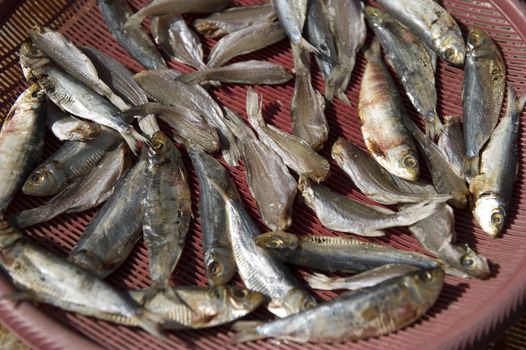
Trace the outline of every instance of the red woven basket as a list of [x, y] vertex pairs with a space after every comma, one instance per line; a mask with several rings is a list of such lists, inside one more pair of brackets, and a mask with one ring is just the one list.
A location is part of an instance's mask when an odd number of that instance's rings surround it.
[[[486, 281], [460, 279], [448, 276], [441, 297], [429, 312], [414, 324], [394, 334], [364, 341], [334, 345], [281, 345], [293, 349], [317, 348], [336, 349], [446, 349], [477, 348], [486, 343], [524, 311], [526, 296], [526, 199], [524, 176], [526, 139], [521, 136], [519, 150], [521, 163], [510, 212], [509, 223], [502, 239], [490, 239], [476, 226], [469, 210], [456, 211], [458, 243], [468, 243], [492, 262], [493, 277]], [[34, 306], [28, 303], [15, 304], [5, 300], [0, 302], [0, 321], [35, 349], [103, 348], [120, 349], [166, 349], [181, 348], [204, 349], [253, 349], [274, 348], [276, 344], [268, 340], [234, 346], [229, 343], [233, 333], [228, 326], [199, 331], [169, 332], [164, 339], [155, 339], [139, 329], [125, 327], [63, 311], [47, 305]], [[79, 46], [90, 45], [112, 55], [134, 71], [143, 70], [113, 39], [104, 23], [94, 0], [32, 0], [24, 1], [0, 0], [0, 115], [5, 116], [11, 105], [26, 86], [19, 68], [17, 50], [27, 36], [27, 30], [35, 24], [45, 25], [63, 33]], [[471, 1], [467, 0], [444, 0], [443, 4], [457, 20], [465, 33], [468, 26], [478, 26], [486, 29], [500, 46], [506, 60], [508, 81], [519, 92], [526, 92], [526, 5], [516, 0]], [[96, 211], [92, 210], [78, 214], [61, 216], [46, 223], [30, 227], [25, 232], [31, 239], [62, 255], [69, 253]], [[182, 258], [173, 275], [174, 285], [205, 285], [197, 199], [198, 185], [190, 161], [183, 151], [192, 189], [194, 218]], [[350, 107], [338, 101], [327, 106], [327, 116], [332, 130], [322, 154], [330, 160], [330, 147], [339, 135], [363, 146], [355, 103]], [[463, 71], [440, 61], [438, 67], [439, 115], [462, 114], [461, 97]], [[290, 103], [294, 82], [278, 86], [256, 88], [264, 97], [264, 111], [267, 121], [290, 132]], [[124, 265], [107, 279], [119, 288], [146, 288], [149, 284], [145, 246], [140, 241]], [[300, 234], [335, 234], [321, 226], [312, 212], [298, 202], [295, 206], [291, 231]], [[246, 86], [225, 85], [213, 91], [213, 95], [224, 105], [244, 115]], [[237, 60], [254, 59], [268, 60], [292, 68], [291, 55], [288, 40]], [[331, 161], [332, 172], [327, 181], [328, 186], [348, 196], [365, 200], [337, 166]], [[385, 238], [377, 240], [401, 249], [424, 251], [406, 229], [395, 229]], [[242, 195], [249, 212], [264, 230], [245, 182], [243, 166], [238, 169], [228, 168]], [[360, 52], [348, 92], [351, 101], [356, 102], [365, 62]], [[19, 194], [8, 210], [12, 212], [41, 205], [44, 200]], [[54, 138], [48, 136], [44, 153], [46, 157], [60, 146]], [[5, 278], [0, 278], [0, 295], [14, 290]], [[313, 69], [315, 86], [322, 91], [323, 82], [318, 71]], [[263, 319], [271, 317], [267, 311], [260, 310], [248, 318]], [[335, 293], [317, 293], [313, 292], [321, 301], [333, 298]], [[254, 0], [231, 1], [234, 5], [251, 4], [261, 2]], [[419, 117], [406, 99], [407, 109], [414, 119]], [[203, 39], [206, 54], [215, 42]], [[131, 5], [137, 9], [147, 1], [133, 0]], [[177, 69], [187, 72], [191, 68], [171, 63]], [[523, 120], [521, 135], [526, 129]], [[300, 276], [304, 272], [293, 270]]]

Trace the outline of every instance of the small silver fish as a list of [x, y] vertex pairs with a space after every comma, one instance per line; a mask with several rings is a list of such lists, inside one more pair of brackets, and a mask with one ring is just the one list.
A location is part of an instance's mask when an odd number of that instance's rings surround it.
[[123, 24], [133, 15], [132, 11], [126, 0], [97, 0], [98, 7], [104, 20], [113, 36], [120, 45], [136, 60], [145, 67], [149, 69], [153, 69], [167, 67], [164, 60], [147, 33], [140, 27], [127, 28], [125, 32], [122, 28]]
[[303, 343], [311, 342], [316, 343], [324, 342], [331, 343], [364, 339], [390, 333], [400, 329], [412, 323], [422, 316], [436, 301], [442, 289], [444, 277], [443, 271], [438, 268], [411, 271], [401, 276], [389, 279], [374, 286], [344, 293], [331, 301], [282, 319], [267, 322], [253, 321], [240, 321], [234, 324], [234, 329], [238, 332], [235, 339], [237, 343], [268, 338], [272, 338]]
[[216, 44], [210, 53], [207, 66], [213, 68], [222, 66], [233, 58], [240, 55], [247, 54], [251, 52], [259, 50], [280, 41], [287, 36], [278, 22], [255, 24], [228, 35], [220, 39]]
[[128, 154], [124, 145], [120, 144], [114, 150], [107, 152], [103, 159], [88, 174], [72, 183], [61, 192], [55, 196], [42, 206], [20, 212], [13, 214], [12, 220], [18, 227], [23, 228], [50, 220], [55, 217], [63, 213], [70, 213], [81, 212], [96, 207], [108, 199], [113, 192], [115, 184], [123, 172], [128, 168], [129, 164]]
[[239, 116], [227, 109], [226, 121], [229, 126], [238, 139], [245, 168], [248, 186], [257, 203], [259, 211], [263, 220], [268, 227], [273, 230], [283, 230], [291, 225], [292, 206], [296, 195], [296, 181], [289, 172], [281, 157], [259, 140], [254, 133], [244, 122]]
[[423, 42], [445, 60], [455, 65], [463, 65], [465, 57], [465, 46], [461, 31], [454, 19], [440, 4], [433, 0], [422, 0], [417, 2], [410, 0], [379, 0], [378, 3], [390, 13], [395, 18], [420, 37]]
[[145, 156], [147, 151], [143, 150], [140, 160], [125, 174], [119, 180], [112, 195], [103, 205], [89, 224], [68, 257], [68, 261], [92, 273], [99, 278], [105, 278], [120, 266], [126, 259], [140, 237], [144, 214], [143, 200], [146, 180], [145, 175], [147, 162]]
[[7, 208], [16, 192], [24, 182], [28, 174], [33, 168], [39, 160], [42, 153], [44, 143], [45, 123], [45, 116], [42, 112], [42, 108], [45, 101], [44, 95], [37, 85], [33, 84], [18, 97], [5, 118], [0, 133], [0, 175], [2, 179], [0, 186], [0, 212], [3, 212]]
[[229, 195], [232, 200], [241, 202], [241, 198], [234, 183], [222, 165], [212, 157], [200, 151], [190, 147], [188, 152], [197, 175], [199, 184], [199, 215], [201, 220], [202, 242], [204, 254], [206, 273], [209, 285], [214, 286], [223, 285], [229, 282], [237, 271], [229, 236], [229, 228], [227, 210], [227, 206], [222, 194], [218, 192], [213, 182], [222, 187], [222, 191]]
[[522, 112], [526, 103], [526, 95], [517, 96], [509, 85], [508, 90], [508, 105], [506, 114], [492, 133], [490, 140], [482, 154], [480, 174], [471, 180], [470, 188], [475, 204], [473, 212], [476, 221], [486, 233], [493, 237], [499, 236], [505, 225], [516, 179], [519, 165], [518, 160], [517, 147]]
[[188, 26], [183, 18], [178, 14], [162, 16], [153, 18], [151, 24], [152, 32], [155, 42], [173, 59], [198, 69], [206, 68], [203, 58], [203, 51], [201, 43], [198, 37]]
[[329, 172], [329, 165], [328, 161], [313, 150], [308, 143], [296, 136], [287, 133], [271, 125], [267, 125], [263, 119], [262, 110], [262, 98], [250, 87], [247, 92], [247, 114], [250, 123], [257, 133], [261, 142], [278, 154], [286, 165], [300, 175], [305, 176], [319, 183], [326, 178]]
[[362, 203], [348, 198], [332, 191], [323, 185], [313, 183], [301, 176], [298, 185], [306, 205], [314, 211], [322, 224], [329, 229], [341, 232], [352, 233], [363, 236], [376, 237], [384, 235], [383, 229], [400, 226], [408, 226], [425, 218], [434, 213], [439, 203], [435, 202], [423, 202], [404, 211], [394, 212], [388, 209]]
[[197, 32], [206, 37], [216, 39], [232, 33], [255, 24], [264, 23], [269, 23], [277, 19], [274, 9], [271, 3], [266, 4], [249, 6], [232, 7], [204, 18], [200, 18], [194, 21], [193, 25]]

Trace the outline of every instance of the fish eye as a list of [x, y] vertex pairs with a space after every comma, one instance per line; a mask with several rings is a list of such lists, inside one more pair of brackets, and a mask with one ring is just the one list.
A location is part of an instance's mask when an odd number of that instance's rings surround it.
[[491, 220], [492, 224], [497, 225], [501, 225], [503, 222], [503, 214], [500, 212], [496, 212], [491, 215]]
[[233, 293], [234, 297], [239, 298], [243, 298], [247, 297], [249, 292], [248, 291], [247, 289], [237, 288], [238, 287], [234, 288], [233, 289]]
[[165, 146], [164, 142], [157, 140], [153, 142], [152, 147], [155, 151], [162, 151], [165, 147]]
[[408, 168], [415, 168], [417, 164], [417, 161], [415, 157], [410, 155], [408, 156], [406, 156], [403, 160], [403, 165]]
[[431, 272], [427, 271], [423, 271], [418, 274], [418, 275], [421, 280], [425, 282], [428, 281], [430, 281], [432, 278], [433, 277]]
[[268, 246], [271, 248], [279, 248], [284, 246], [284, 242], [282, 239], [278, 238], [272, 238], [267, 242], [267, 246]]
[[449, 48], [445, 50], [444, 55], [446, 59], [451, 59], [453, 58], [455, 54], [455, 50], [453, 48]]
[[38, 172], [34, 174], [30, 177], [30, 182], [35, 184], [39, 184], [43, 182], [45, 178], [45, 177], [42, 173]]
[[460, 261], [462, 265], [462, 266], [466, 267], [470, 267], [474, 265], [475, 262], [471, 257], [467, 256], [463, 256]]
[[208, 270], [214, 275], [218, 275], [222, 271], [222, 267], [220, 263], [213, 261], [215, 262], [211, 262], [208, 266]]
[[304, 303], [304, 307], [307, 308], [311, 308], [317, 306], [317, 302], [312, 298], [308, 298]]

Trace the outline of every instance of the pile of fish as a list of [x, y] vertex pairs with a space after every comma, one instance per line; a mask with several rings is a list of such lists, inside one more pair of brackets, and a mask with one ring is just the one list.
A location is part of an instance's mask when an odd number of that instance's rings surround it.
[[[518, 165], [517, 148], [520, 118], [526, 99], [507, 87], [507, 112], [498, 122], [506, 89], [504, 60], [495, 42], [481, 29], [469, 28], [466, 45], [453, 16], [433, 0], [377, 0], [382, 8], [369, 7], [359, 0], [296, 1], [276, 0], [262, 5], [227, 8], [228, 0], [154, 0], [134, 14], [125, 0], [98, 0], [98, 6], [114, 38], [146, 69], [134, 75], [115, 59], [91, 47], [76, 47], [64, 34], [35, 26], [20, 50], [20, 62], [29, 86], [13, 104], [0, 133], [0, 265], [20, 291], [8, 298], [48, 303], [69, 311], [143, 329], [159, 337], [163, 330], [196, 329], [221, 325], [243, 317], [263, 305], [279, 318], [272, 321], [240, 321], [234, 324], [238, 343], [267, 337], [300, 342], [337, 342], [374, 337], [400, 329], [419, 319], [435, 302], [441, 292], [445, 274], [484, 279], [491, 275], [487, 259], [469, 247], [456, 244], [453, 206], [461, 210], [469, 204], [481, 229], [493, 237], [503, 233]], [[319, 154], [329, 135], [324, 104], [336, 97], [351, 104], [346, 93], [359, 49], [367, 60], [357, 103], [365, 150], [341, 137], [332, 145], [331, 157], [355, 186], [378, 206], [350, 198], [322, 184], [330, 172], [329, 161]], [[295, 78], [291, 110], [292, 134], [267, 123], [262, 107], [264, 97], [248, 87], [246, 102], [247, 120], [217, 102], [208, 91], [229, 84], [281, 84]], [[19, 229], [44, 222], [62, 214], [79, 212], [101, 206], [66, 260], [31, 242]], [[288, 233], [297, 194], [312, 211], [326, 229], [368, 237], [384, 236], [387, 228], [405, 226], [434, 258], [347, 236], [312, 236]], [[170, 281], [181, 257], [192, 218], [192, 201], [198, 201], [204, 262], [209, 286], [172, 286]], [[435, 78], [437, 58], [464, 69], [463, 116], [438, 117]], [[123, 263], [141, 236], [148, 248], [150, 289], [121, 291], [103, 280]], [[251, 60], [228, 64], [234, 58], [266, 47], [288, 37], [292, 49], [294, 74], [278, 64]], [[263, 233], [245, 209], [241, 196], [224, 165], [235, 167], [243, 162], [247, 184], [269, 233]], [[312, 288], [324, 290], [349, 289], [330, 302], [319, 303], [289, 269], [290, 265], [317, 272], [306, 279]], [[29, 196], [52, 196], [40, 207], [9, 214], [7, 207], [19, 190]], [[393, 69], [416, 111], [424, 118], [425, 133], [409, 118], [386, 63]], [[192, 197], [181, 152], [183, 148], [190, 158], [199, 184], [199, 198]], [[64, 143], [54, 154], [40, 162], [46, 128]], [[325, 82], [323, 95], [312, 87], [310, 57], [314, 57]], [[202, 36], [219, 39], [205, 61], [198, 32]], [[167, 67], [166, 58], [197, 68], [187, 75]], [[422, 160], [428, 165], [432, 183], [419, 179]], [[187, 23], [183, 14], [214, 14]], [[151, 38], [140, 23], [151, 16]], [[246, 287], [235, 286], [231, 280], [237, 273]], [[169, 126], [170, 134], [160, 130], [157, 119]], [[351, 275], [346, 277], [329, 277], [334, 273]], [[367, 27], [373, 39], [366, 42]], [[214, 154], [219, 153], [225, 162], [219, 162]]]

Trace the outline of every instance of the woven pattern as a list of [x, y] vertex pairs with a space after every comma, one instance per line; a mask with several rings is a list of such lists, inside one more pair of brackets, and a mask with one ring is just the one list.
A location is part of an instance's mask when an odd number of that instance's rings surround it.
[[[526, 215], [523, 160], [520, 168], [507, 227], [503, 239], [491, 239], [476, 228], [470, 212], [456, 210], [458, 244], [466, 243], [491, 260], [494, 276], [488, 281], [469, 280], [447, 277], [444, 289], [436, 305], [415, 324], [394, 334], [371, 340], [339, 345], [315, 345], [316, 349], [431, 348], [464, 348], [475, 344], [489, 334], [523, 302], [526, 278], [521, 270], [526, 258]], [[107, 30], [94, 0], [69, 2], [64, 0], [30, 1], [24, 2], [0, 29], [0, 115], [5, 116], [10, 106], [25, 87], [16, 53], [20, 43], [26, 39], [27, 29], [37, 23], [59, 30], [79, 46], [89, 45], [113, 56], [135, 72], [144, 69], [116, 43]], [[244, 349], [270, 348], [276, 345], [268, 340], [234, 346], [227, 343], [233, 334], [227, 326], [209, 330], [168, 333], [165, 339], [154, 339], [141, 330], [120, 326], [63, 311], [47, 306], [41, 306], [42, 310], [104, 347], [115, 349], [173, 348]], [[444, 0], [443, 4], [459, 22], [464, 32], [473, 25], [485, 28], [500, 46], [506, 60], [508, 80], [518, 92], [525, 92], [526, 39], [496, 3], [509, 7], [509, 1]], [[322, 155], [330, 160], [330, 148], [339, 135], [363, 147], [357, 111], [359, 86], [366, 62], [360, 52], [347, 95], [354, 104], [350, 107], [337, 100], [327, 106], [327, 116], [331, 131]], [[200, 238], [200, 219], [198, 213], [198, 185], [188, 157], [182, 149], [194, 200], [192, 204], [194, 215], [183, 255], [173, 275], [175, 285], [206, 285]], [[59, 254], [68, 254], [95, 213], [91, 211], [63, 216], [25, 230], [28, 236]], [[439, 61], [437, 73], [438, 115], [462, 114], [461, 97], [463, 70]], [[281, 86], [255, 88], [264, 96], [263, 110], [266, 121], [290, 132], [290, 103], [294, 83], [290, 82]], [[125, 264], [108, 279], [111, 283], [120, 288], [146, 288], [149, 284], [146, 250], [142, 240], [134, 249]], [[335, 235], [321, 226], [315, 215], [302, 204], [296, 200], [290, 233]], [[211, 91], [220, 103], [245, 116], [246, 85], [226, 85]], [[274, 62], [292, 68], [291, 51], [287, 40], [265, 49], [233, 60], [259, 59]], [[401, 249], [425, 252], [405, 228], [389, 230], [386, 238], [370, 239]], [[331, 160], [331, 173], [326, 183], [332, 189], [350, 197], [368, 201], [353, 185]], [[244, 199], [248, 211], [265, 232], [246, 184], [244, 167], [228, 168]], [[41, 205], [44, 200], [19, 194], [9, 209], [9, 213]], [[49, 135], [43, 156], [48, 156], [61, 145]], [[323, 92], [323, 81], [313, 63], [313, 84]], [[259, 309], [250, 319], [269, 319], [269, 313]], [[411, 117], [420, 120], [405, 95], [404, 102]], [[329, 300], [337, 294], [331, 292], [319, 293], [313, 292], [321, 300]], [[521, 136], [519, 155], [521, 159], [525, 156], [526, 140]], [[203, 39], [205, 56], [216, 41]], [[288, 344], [287, 349], [315, 348], [311, 345]], [[231, 1], [235, 5], [261, 3], [255, 0]], [[193, 69], [171, 62], [172, 66], [185, 73]], [[132, 0], [131, 4], [135, 9], [145, 4], [145, 0]], [[51, 349], [50, 342], [42, 342], [41, 348]], [[429, 178], [427, 169], [422, 169], [423, 178]], [[1, 312], [0, 319], [8, 318], [8, 313]], [[304, 272], [293, 270], [300, 276]]]

